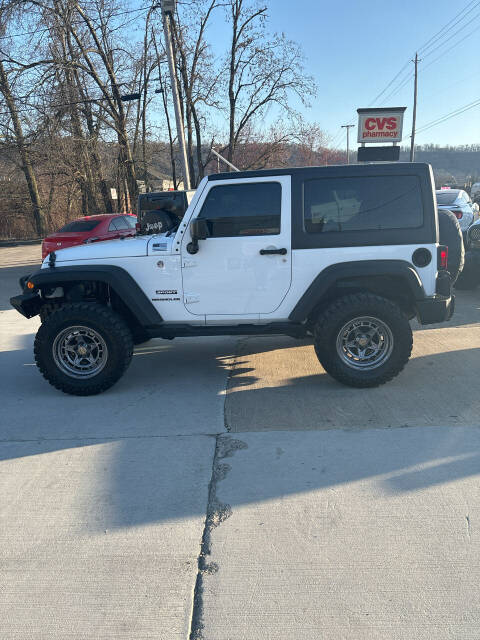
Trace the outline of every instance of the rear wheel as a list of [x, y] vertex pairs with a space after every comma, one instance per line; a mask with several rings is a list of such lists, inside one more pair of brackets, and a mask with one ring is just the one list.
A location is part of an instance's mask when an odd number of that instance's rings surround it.
[[111, 387], [123, 375], [131, 360], [133, 349], [133, 343], [130, 331], [121, 317], [108, 307], [95, 303], [72, 303], [63, 305], [52, 311], [44, 320], [36, 336], [34, 348], [36, 364], [47, 381], [61, 391], [75, 395], [92, 395], [97, 394]]
[[398, 306], [387, 299], [368, 293], [361, 293], [343, 297], [336, 301], [319, 317], [314, 329], [315, 349], [318, 359], [327, 372], [341, 383], [355, 387], [373, 387], [383, 384], [396, 376], [403, 369], [411, 354], [413, 338], [409, 321]]

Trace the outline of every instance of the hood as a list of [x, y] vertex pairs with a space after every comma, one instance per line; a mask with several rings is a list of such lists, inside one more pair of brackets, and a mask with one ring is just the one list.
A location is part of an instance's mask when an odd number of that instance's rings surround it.
[[[86, 261], [141, 256], [147, 255], [147, 247], [150, 237], [140, 236], [135, 237], [126, 237], [125, 239], [111, 240], [79, 245], [55, 251], [56, 257], [56, 264], [60, 263], [74, 261]], [[48, 255], [43, 264], [48, 267]]]

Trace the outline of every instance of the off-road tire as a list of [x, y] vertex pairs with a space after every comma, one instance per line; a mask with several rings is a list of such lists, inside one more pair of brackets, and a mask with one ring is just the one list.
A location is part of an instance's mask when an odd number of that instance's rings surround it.
[[[77, 302], [79, 303], [66, 303], [51, 311], [47, 316], [40, 327], [35, 338], [34, 349], [35, 361], [42, 374], [51, 385], [65, 393], [82, 396], [93, 395], [103, 392], [115, 384], [127, 369], [131, 361], [133, 350], [133, 342], [130, 330], [122, 318], [110, 308], [98, 303]], [[56, 338], [70, 326], [80, 326], [90, 328], [100, 335], [107, 347], [106, 362], [102, 370], [92, 377], [84, 379], [68, 376], [59, 366], [54, 359], [53, 348]]]
[[43, 323], [48, 316], [55, 310], [59, 308], [59, 303], [47, 303], [43, 304], [40, 310], [39, 314], [41, 322]]
[[147, 333], [142, 327], [135, 327], [131, 328], [132, 338], [134, 345], [139, 345], [148, 342], [151, 338]]
[[465, 255], [463, 236], [459, 223], [455, 215], [450, 210], [446, 210], [438, 209], [439, 235], [440, 244], [448, 246], [448, 270], [451, 276], [452, 284], [456, 282], [464, 267]]
[[[379, 386], [391, 380], [400, 373], [408, 361], [411, 353], [413, 341], [412, 331], [408, 319], [399, 307], [391, 301], [376, 295], [368, 293], [358, 293], [339, 298], [329, 306], [318, 319], [314, 327], [314, 342], [316, 355], [327, 373], [340, 382], [348, 386], [364, 388]], [[391, 353], [375, 368], [363, 370], [355, 369], [341, 357], [337, 349], [337, 340], [346, 324], [355, 319], [364, 317], [376, 318], [389, 329], [392, 339]]]

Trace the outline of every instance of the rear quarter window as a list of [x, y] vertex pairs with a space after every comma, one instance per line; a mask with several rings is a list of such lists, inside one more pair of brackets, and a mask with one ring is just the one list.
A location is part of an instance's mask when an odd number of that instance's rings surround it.
[[83, 232], [90, 231], [96, 228], [101, 222], [97, 220], [80, 220], [78, 221], [74, 221], [66, 225], [59, 230], [59, 232]]
[[351, 177], [325, 178], [306, 180], [303, 184], [303, 219], [305, 232], [312, 234], [340, 232], [406, 229], [414, 229], [423, 226], [423, 207], [420, 181], [417, 176], [355, 176]]
[[137, 218], [136, 216], [125, 216], [124, 219], [126, 222], [129, 228], [135, 229], [136, 228]]
[[436, 193], [436, 197], [438, 205], [443, 205], [441, 206], [449, 205], [453, 204], [456, 200], [458, 196], [458, 192], [454, 192], [447, 190]]
[[117, 230], [124, 230], [129, 228], [127, 223], [124, 217], [118, 217], [111, 220], [108, 230], [109, 232]]

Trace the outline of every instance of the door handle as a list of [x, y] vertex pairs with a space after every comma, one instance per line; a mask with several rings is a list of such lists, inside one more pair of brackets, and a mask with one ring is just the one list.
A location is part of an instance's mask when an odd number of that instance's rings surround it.
[[261, 249], [259, 253], [261, 254], [259, 255], [272, 255], [274, 254], [285, 255], [287, 254], [287, 250], [286, 248], [282, 248], [280, 249]]

